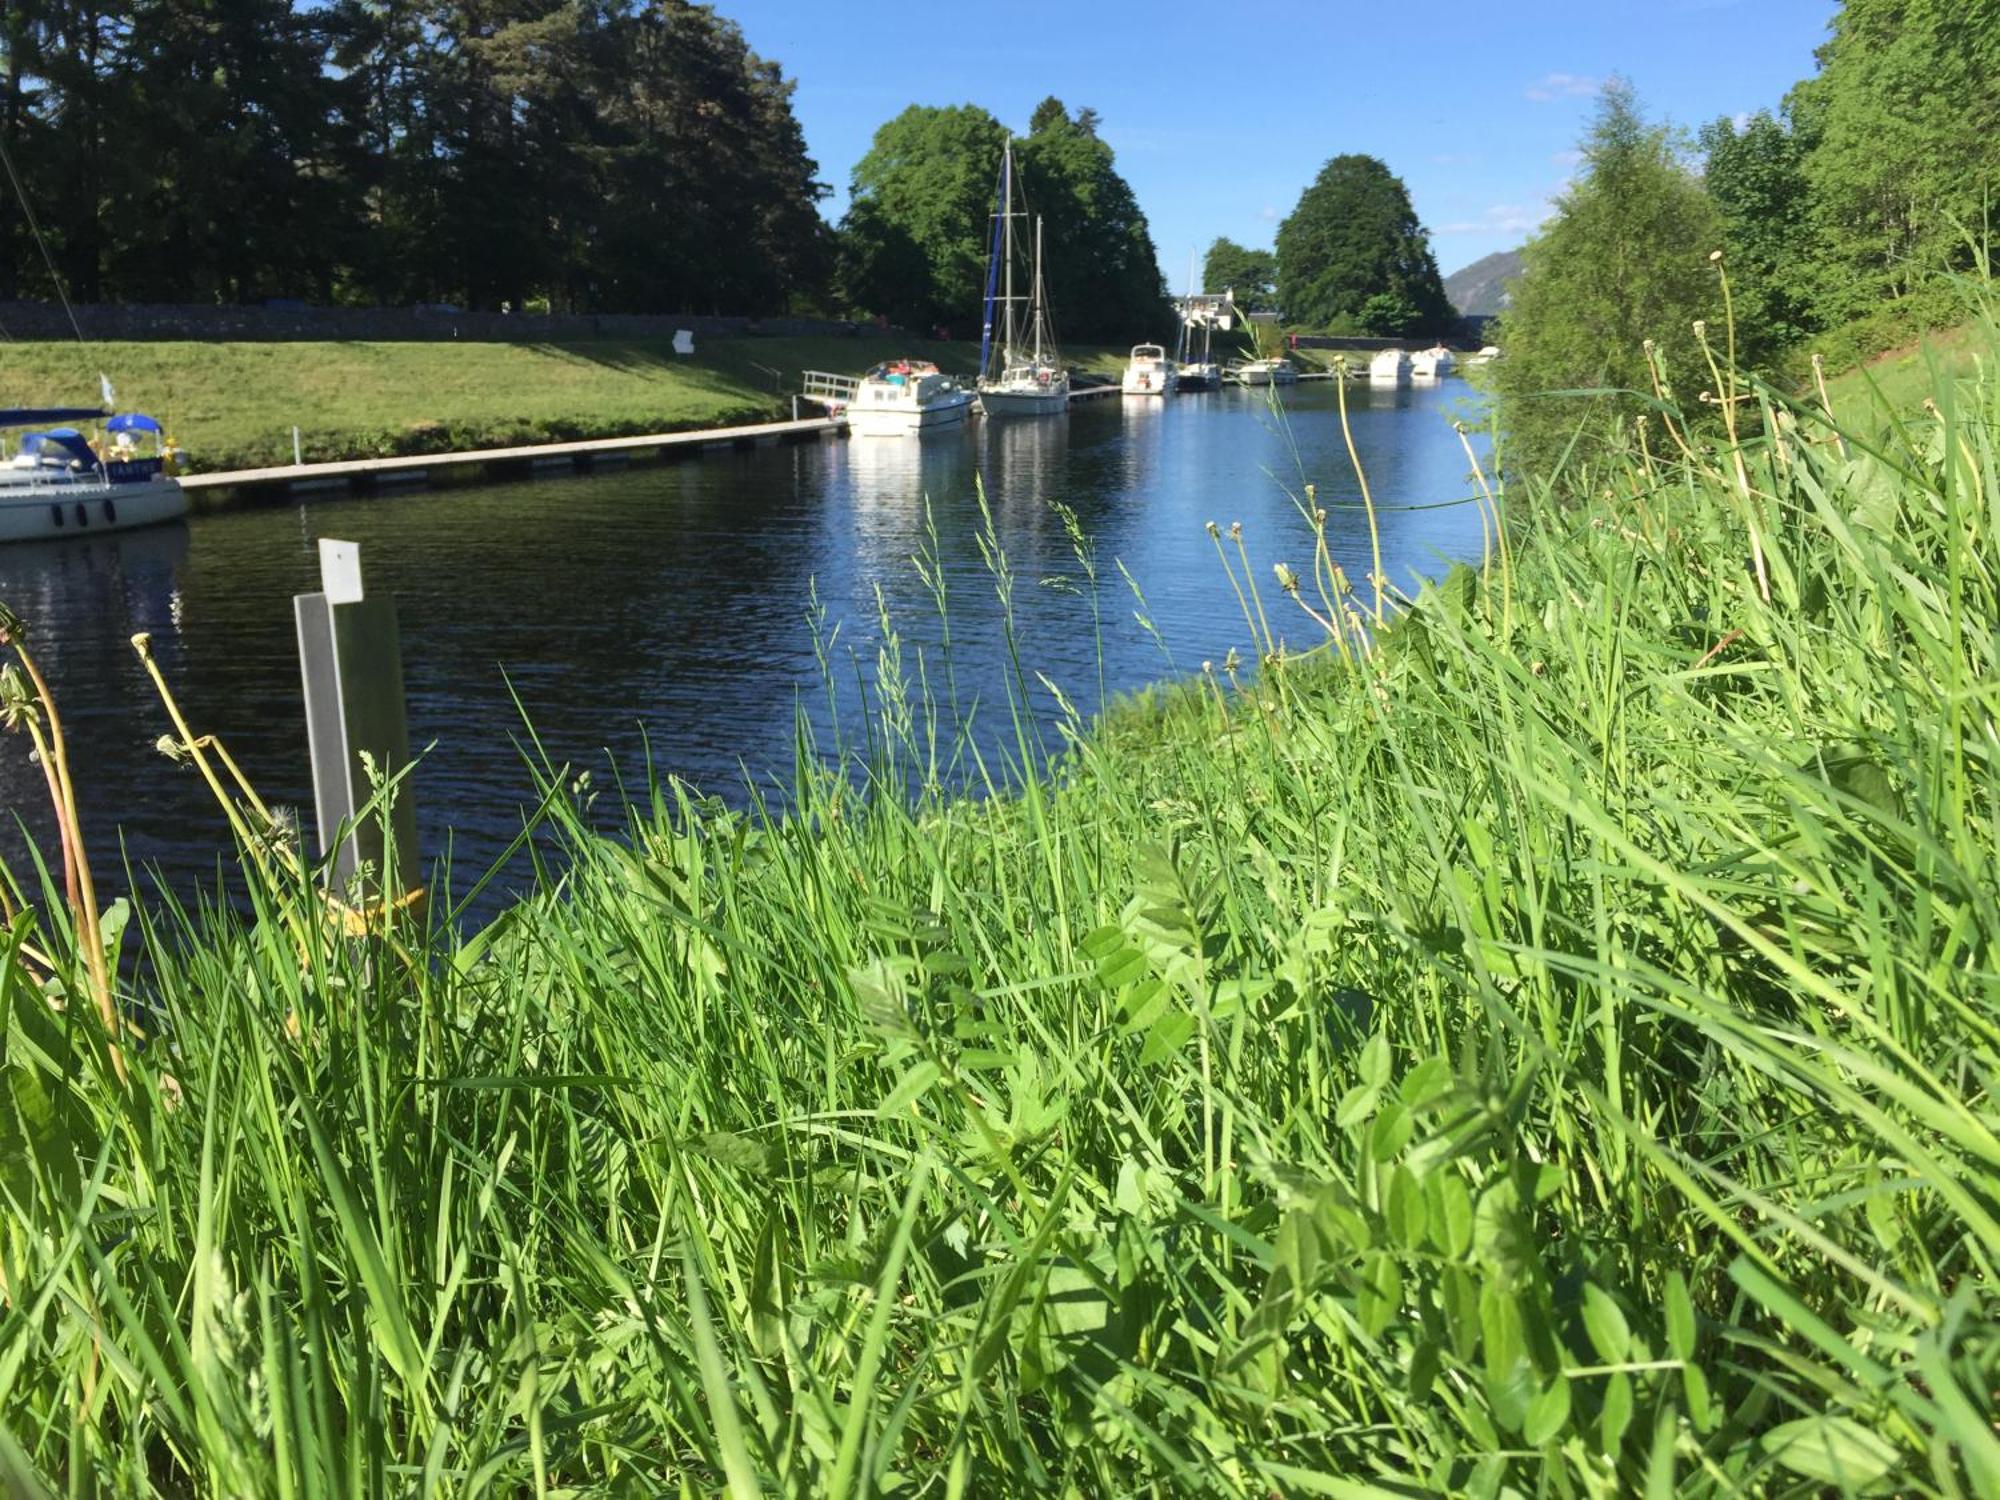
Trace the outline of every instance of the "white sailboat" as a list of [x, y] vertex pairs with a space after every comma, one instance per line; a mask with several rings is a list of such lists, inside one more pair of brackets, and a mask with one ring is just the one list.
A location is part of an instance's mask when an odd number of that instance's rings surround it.
[[[1024, 298], [1015, 294], [1015, 220], [1026, 216], [1015, 208], [1011, 139], [1004, 149], [986, 291], [978, 397], [981, 413], [990, 418], [1060, 415], [1069, 409], [1070, 375], [1060, 365], [1048, 311], [1042, 259], [1042, 221], [1036, 218], [1030, 294]], [[999, 338], [995, 338], [995, 308], [1000, 312]]]
[[125, 413], [109, 417], [101, 440], [94, 441], [77, 427], [46, 424], [105, 417], [97, 407], [0, 410], [0, 430], [45, 427], [23, 435], [10, 458], [0, 454], [0, 542], [31, 541], [147, 526], [186, 515], [189, 499], [173, 472], [175, 453], [167, 447], [159, 423], [145, 414]]
[[1201, 345], [1198, 355], [1194, 347], [1193, 326], [1191, 318], [1195, 287], [1194, 257], [1191, 251], [1187, 297], [1181, 308], [1181, 328], [1175, 356], [1177, 367], [1177, 389], [1182, 392], [1213, 390], [1221, 385], [1221, 369], [1210, 353], [1212, 325], [1205, 320], [1202, 326]]

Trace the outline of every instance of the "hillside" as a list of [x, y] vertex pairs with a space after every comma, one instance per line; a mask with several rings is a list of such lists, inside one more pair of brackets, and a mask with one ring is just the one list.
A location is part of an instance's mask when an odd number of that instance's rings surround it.
[[1521, 253], [1516, 249], [1490, 254], [1444, 278], [1445, 291], [1454, 308], [1463, 316], [1493, 316], [1505, 311], [1508, 303], [1506, 283], [1521, 272]]

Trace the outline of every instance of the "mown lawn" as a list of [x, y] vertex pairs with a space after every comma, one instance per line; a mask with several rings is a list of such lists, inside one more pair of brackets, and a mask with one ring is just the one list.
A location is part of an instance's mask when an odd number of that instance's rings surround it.
[[[96, 403], [99, 371], [111, 375], [122, 408], [148, 410], [161, 418], [198, 470], [211, 471], [291, 462], [294, 424], [307, 462], [686, 429], [785, 417], [806, 368], [856, 374], [875, 360], [906, 352], [965, 374], [977, 367], [976, 344], [827, 337], [698, 341], [694, 357], [677, 357], [666, 340], [610, 340], [566, 343], [238, 342], [13, 343], [0, 348], [0, 405]], [[1076, 353], [1079, 368], [1116, 367], [1124, 355], [1084, 348]]]

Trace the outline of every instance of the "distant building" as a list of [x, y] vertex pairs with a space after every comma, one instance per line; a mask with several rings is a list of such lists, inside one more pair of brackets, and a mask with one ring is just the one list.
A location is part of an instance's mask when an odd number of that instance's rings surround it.
[[1192, 294], [1175, 299], [1176, 312], [1191, 325], [1225, 331], [1233, 329], [1242, 316], [1233, 300], [1233, 289], [1227, 289], [1221, 294]]

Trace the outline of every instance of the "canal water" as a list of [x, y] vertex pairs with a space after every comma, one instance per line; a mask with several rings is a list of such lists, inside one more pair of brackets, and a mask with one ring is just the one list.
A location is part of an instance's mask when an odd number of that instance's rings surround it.
[[[1239, 653], [1254, 662], [1257, 645], [1205, 525], [1239, 523], [1273, 629], [1295, 647], [1313, 643], [1317, 627], [1274, 587], [1273, 563], [1309, 568], [1312, 539], [1294, 499], [1309, 480], [1330, 506], [1333, 554], [1357, 583], [1369, 572], [1370, 539], [1340, 428], [1331, 385], [1305, 384], [1279, 394], [1230, 390], [1159, 401], [1093, 401], [1056, 420], [985, 424], [917, 439], [833, 439], [576, 477], [250, 508], [123, 536], [0, 548], [0, 596], [25, 618], [63, 713], [99, 883], [126, 889], [121, 860], [185, 893], [211, 882], [228, 852], [228, 829], [195, 773], [157, 753], [167, 720], [128, 643], [143, 630], [197, 731], [219, 734], [267, 799], [312, 814], [291, 597], [317, 587], [317, 539], [358, 540], [369, 590], [394, 593], [400, 616], [413, 746], [426, 747], [415, 784], [425, 856], [451, 852], [460, 887], [514, 838], [535, 788], [524, 761], [531, 735], [549, 759], [642, 788], [647, 764], [730, 801], [788, 778], [802, 709], [822, 750], [862, 736], [861, 683], [873, 675], [886, 609], [913, 680], [921, 657], [938, 698], [950, 681], [988, 749], [1009, 743], [1007, 638], [993, 571], [981, 552], [981, 487], [1012, 576], [1012, 620], [1034, 714], [1046, 724], [1059, 712], [1044, 677], [1086, 714], [1111, 695]], [[1353, 433], [1377, 504], [1386, 571], [1403, 584], [1481, 554], [1481, 525], [1471, 483], [1451, 419], [1477, 415], [1471, 388], [1453, 379], [1420, 389], [1348, 388]], [[42, 778], [22, 736], [0, 735], [0, 857], [21, 870], [22, 825], [52, 851]], [[935, 601], [912, 561], [933, 531], [949, 594], [950, 669]], [[1102, 633], [1057, 503], [1069, 507], [1095, 550]]]

